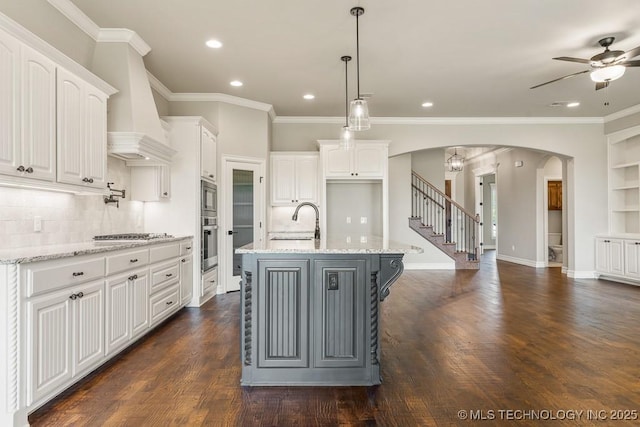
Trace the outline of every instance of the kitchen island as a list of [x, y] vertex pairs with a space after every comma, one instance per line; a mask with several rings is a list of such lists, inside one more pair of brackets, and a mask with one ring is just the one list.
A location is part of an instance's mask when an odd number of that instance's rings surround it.
[[389, 289], [403, 271], [402, 259], [404, 254], [421, 252], [420, 248], [387, 242], [372, 237], [362, 238], [357, 241], [298, 239], [294, 236], [271, 236], [263, 246], [255, 247], [251, 244], [236, 250], [242, 255], [241, 318], [241, 339], [242, 385], [255, 386], [284, 385], [375, 385], [381, 383], [380, 368], [380, 330], [379, 303], [389, 295]]

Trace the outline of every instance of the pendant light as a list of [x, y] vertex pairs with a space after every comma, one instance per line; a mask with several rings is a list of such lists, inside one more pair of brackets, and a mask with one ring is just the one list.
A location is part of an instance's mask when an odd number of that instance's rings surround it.
[[368, 110], [368, 106], [366, 100], [362, 99], [360, 93], [359, 70], [359, 17], [364, 14], [364, 8], [360, 7], [353, 7], [350, 11], [351, 15], [356, 17], [356, 54], [357, 76], [357, 98], [351, 101], [349, 118], [348, 122], [350, 130], [357, 131], [367, 130], [370, 129], [370, 122]]
[[349, 129], [348, 116], [349, 107], [348, 90], [348, 62], [353, 58], [350, 56], [342, 56], [341, 59], [345, 64], [345, 126], [342, 127], [340, 138], [340, 147], [344, 150], [350, 150], [353, 146], [354, 140], [353, 136], [353, 132]]
[[448, 168], [450, 172], [455, 172], [462, 171], [463, 169], [464, 158], [461, 156], [457, 154], [457, 148], [454, 148], [454, 155], [448, 158], [447, 163]]

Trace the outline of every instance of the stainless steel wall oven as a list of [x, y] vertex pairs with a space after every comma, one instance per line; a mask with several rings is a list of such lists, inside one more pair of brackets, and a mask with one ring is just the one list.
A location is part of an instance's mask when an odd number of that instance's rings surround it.
[[201, 186], [201, 269], [204, 273], [218, 265], [218, 229], [217, 206], [217, 189], [215, 185], [202, 181]]

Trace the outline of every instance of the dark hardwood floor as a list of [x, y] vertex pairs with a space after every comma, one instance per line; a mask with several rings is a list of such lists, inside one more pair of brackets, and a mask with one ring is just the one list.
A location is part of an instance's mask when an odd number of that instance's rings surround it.
[[50, 404], [29, 416], [34, 426], [100, 425], [127, 426], [328, 426], [343, 425], [381, 426], [518, 425], [638, 425], [640, 406], [640, 287], [595, 280], [574, 280], [562, 275], [559, 268], [536, 269], [498, 261], [490, 254], [485, 257], [480, 271], [407, 271], [391, 289], [391, 294], [382, 304], [382, 353], [383, 385], [376, 387], [290, 387], [244, 388], [240, 386], [239, 293], [218, 296], [200, 309], [185, 309], [140, 344]]

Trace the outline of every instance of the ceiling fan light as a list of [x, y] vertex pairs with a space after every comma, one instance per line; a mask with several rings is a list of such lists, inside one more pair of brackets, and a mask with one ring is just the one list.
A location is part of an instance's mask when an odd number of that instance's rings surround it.
[[612, 81], [618, 79], [624, 75], [626, 67], [622, 65], [613, 65], [615, 66], [610, 66], [596, 69], [591, 72], [590, 75], [591, 80], [595, 82], [607, 82]]
[[345, 150], [349, 150], [353, 148], [354, 142], [354, 136], [352, 132], [349, 128], [348, 126], [343, 126], [341, 132], [339, 145], [341, 149]]
[[362, 99], [356, 99], [350, 102], [350, 109], [348, 121], [348, 126], [350, 130], [355, 131], [361, 131], [370, 129], [370, 120], [368, 110], [368, 105], [366, 101]]

